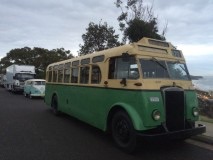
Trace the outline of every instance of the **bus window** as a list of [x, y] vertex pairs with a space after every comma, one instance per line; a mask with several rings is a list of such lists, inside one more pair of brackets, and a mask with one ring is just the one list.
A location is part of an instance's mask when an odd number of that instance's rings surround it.
[[78, 70], [80, 69], [76, 68], [72, 68], [71, 71], [72, 71], [71, 78], [71, 83], [78, 83]]
[[57, 82], [57, 72], [58, 66], [54, 66], [53, 69], [53, 82]]
[[80, 83], [87, 84], [88, 84], [89, 80], [89, 66], [83, 66], [85, 67], [81, 67], [80, 70]]
[[51, 82], [52, 80], [52, 71], [48, 71], [48, 82]]
[[136, 62], [135, 57], [131, 56], [126, 60], [124, 60], [123, 57], [119, 57], [111, 58], [109, 62], [109, 73], [108, 75], [109, 79], [120, 79], [124, 78], [129, 79], [138, 79], [139, 77], [139, 75], [138, 66]]
[[172, 79], [185, 80], [190, 80], [190, 78], [186, 65], [178, 62], [167, 62], [168, 67], [170, 75], [171, 80]]
[[66, 63], [64, 69], [65, 67], [64, 72], [64, 83], [69, 83], [70, 81], [70, 69], [71, 61], [70, 63]]
[[158, 60], [152, 59], [148, 60], [142, 59], [140, 60], [143, 76], [143, 78], [169, 78], [168, 72], [166, 66], [165, 61]]
[[103, 62], [105, 57], [104, 55], [99, 55], [101, 56], [96, 56], [92, 58], [92, 63]]
[[58, 81], [59, 83], [63, 83], [63, 71], [64, 65], [62, 64], [60, 64], [58, 70]]
[[57, 82], [57, 70], [54, 70], [53, 73], [53, 82]]
[[70, 69], [64, 69], [64, 83], [69, 83], [70, 75]]
[[47, 75], [48, 75], [47, 80], [48, 82], [52, 82], [52, 67], [49, 67]]
[[81, 65], [89, 64], [90, 62], [90, 58], [85, 58], [87, 59], [82, 59], [81, 61]]
[[58, 70], [58, 82], [61, 83], [62, 83], [63, 77], [63, 70]]
[[91, 82], [93, 84], [99, 84], [101, 81], [101, 72], [99, 67], [97, 66], [92, 66]]

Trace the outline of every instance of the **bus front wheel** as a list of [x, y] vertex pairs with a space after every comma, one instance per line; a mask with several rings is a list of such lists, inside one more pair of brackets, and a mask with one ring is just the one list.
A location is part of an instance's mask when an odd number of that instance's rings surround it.
[[58, 116], [59, 115], [58, 106], [57, 96], [53, 96], [52, 101], [51, 107], [53, 111], [54, 115]]
[[115, 142], [119, 148], [120, 148], [126, 152], [131, 153], [135, 150], [136, 146], [136, 134], [131, 120], [128, 115], [125, 111], [119, 111], [117, 112], [116, 112], [112, 119], [111, 124], [111, 128], [112, 136]]

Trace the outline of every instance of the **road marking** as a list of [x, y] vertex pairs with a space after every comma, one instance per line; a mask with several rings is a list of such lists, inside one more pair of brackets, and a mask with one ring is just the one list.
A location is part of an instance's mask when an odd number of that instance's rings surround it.
[[201, 141], [196, 141], [191, 139], [188, 139], [184, 141], [190, 144], [198, 146], [209, 150], [213, 151], [213, 145], [208, 144], [200, 142]]

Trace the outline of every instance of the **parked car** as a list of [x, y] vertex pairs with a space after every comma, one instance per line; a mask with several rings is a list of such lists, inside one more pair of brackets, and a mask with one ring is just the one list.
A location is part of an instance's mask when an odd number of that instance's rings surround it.
[[36, 97], [44, 97], [45, 95], [45, 80], [43, 79], [31, 79], [26, 81], [25, 80], [24, 89], [24, 96], [27, 97], [31, 98]]

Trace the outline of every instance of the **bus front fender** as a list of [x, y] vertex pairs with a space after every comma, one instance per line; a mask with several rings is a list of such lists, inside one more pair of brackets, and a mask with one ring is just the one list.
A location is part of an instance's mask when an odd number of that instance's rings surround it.
[[144, 130], [145, 128], [143, 124], [142, 118], [141, 118], [137, 112], [131, 105], [124, 103], [117, 103], [115, 104], [111, 107], [110, 112], [117, 111], [120, 109], [122, 109], [126, 111], [132, 122], [135, 129], [136, 130]]

